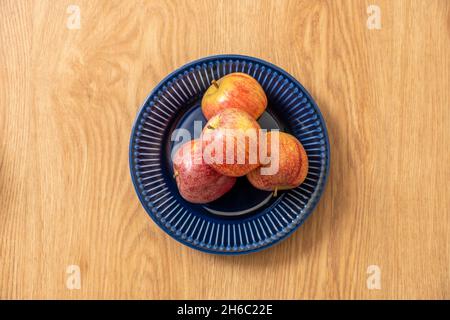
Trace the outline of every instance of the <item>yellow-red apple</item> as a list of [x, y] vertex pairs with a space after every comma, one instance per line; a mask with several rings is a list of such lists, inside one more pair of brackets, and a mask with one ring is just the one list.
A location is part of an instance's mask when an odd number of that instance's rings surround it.
[[260, 166], [258, 158], [258, 144], [261, 128], [254, 118], [247, 113], [237, 108], [227, 108], [211, 118], [207, 123], [202, 132], [202, 137], [204, 149], [204, 156], [205, 162], [211, 166], [218, 172], [227, 176], [237, 177], [246, 175], [247, 173]]
[[249, 75], [244, 73], [237, 72], [226, 75], [217, 81], [213, 81], [211, 86], [207, 90], [204, 95], [201, 104], [203, 114], [208, 120], [220, 112], [228, 108], [237, 108], [248, 113], [255, 119], [259, 118], [264, 111], [267, 105], [267, 97], [262, 87], [254, 78]]
[[236, 178], [224, 176], [213, 169], [204, 162], [202, 155], [202, 146], [201, 141], [197, 139], [188, 142], [182, 145], [174, 154], [173, 161], [174, 176], [176, 180], [177, 186], [182, 197], [186, 200], [193, 203], [207, 203], [215, 200], [219, 198], [231, 189], [235, 183]]
[[[307, 155], [301, 143], [293, 136], [283, 132], [273, 131], [266, 134], [267, 147], [265, 152], [269, 162], [247, 174], [247, 178], [252, 185], [258, 189], [269, 191], [275, 191], [275, 195], [278, 190], [284, 190], [294, 188], [300, 185], [306, 178], [308, 170], [308, 160]], [[278, 161], [276, 168], [274, 172], [264, 174], [263, 170], [272, 165], [274, 161]]]

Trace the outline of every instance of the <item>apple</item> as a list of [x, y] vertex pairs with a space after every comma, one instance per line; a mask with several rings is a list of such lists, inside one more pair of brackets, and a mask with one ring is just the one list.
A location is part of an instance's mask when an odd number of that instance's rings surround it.
[[[265, 151], [268, 159], [267, 163], [262, 164], [261, 168], [256, 169], [247, 174], [248, 180], [255, 188], [268, 191], [274, 191], [275, 197], [278, 190], [284, 190], [294, 188], [300, 185], [306, 178], [308, 170], [308, 160], [307, 155], [301, 143], [293, 136], [283, 132], [273, 131], [266, 134], [267, 147]], [[264, 174], [263, 170], [272, 165], [274, 161], [278, 161], [273, 172]]]
[[258, 158], [258, 145], [261, 128], [255, 119], [247, 113], [237, 108], [226, 108], [210, 119], [205, 126], [201, 136], [203, 143], [204, 150], [203, 155], [206, 162], [219, 173], [227, 176], [236, 177], [243, 176], [254, 169], [260, 166]]
[[226, 75], [217, 81], [213, 80], [211, 85], [205, 93], [202, 99], [201, 106], [203, 114], [208, 120], [220, 112], [228, 108], [237, 108], [248, 113], [255, 119], [259, 118], [266, 108], [267, 104], [267, 97], [262, 87], [254, 78], [249, 75], [244, 73], [237, 72]]
[[199, 204], [211, 202], [219, 198], [231, 189], [235, 183], [236, 178], [224, 176], [219, 173], [203, 162], [202, 151], [202, 146], [201, 141], [197, 139], [183, 144], [175, 153], [173, 159], [173, 166], [174, 174], [179, 192], [184, 199], [190, 202]]

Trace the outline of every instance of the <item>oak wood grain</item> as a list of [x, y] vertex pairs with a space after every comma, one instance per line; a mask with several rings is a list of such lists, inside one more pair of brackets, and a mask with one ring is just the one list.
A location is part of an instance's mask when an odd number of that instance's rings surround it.
[[[445, 0], [308, 1], [225, 0], [179, 1], [48, 1], [2, 0], [0, 4], [0, 298], [139, 298], [286, 298], [293, 299], [386, 298], [450, 299], [450, 2]], [[273, 62], [298, 78], [318, 102], [329, 130], [331, 145], [331, 172], [326, 190], [316, 211], [293, 236], [271, 249], [251, 255], [235, 257], [212, 256], [184, 247], [161, 231], [148, 217], [135, 195], [128, 170], [128, 144], [132, 123], [140, 105], [153, 87], [172, 70], [194, 59], [219, 53], [234, 53], [254, 56]], [[66, 267], [73, 263], [81, 268], [81, 290], [66, 289]], [[376, 3], [381, 9], [381, 30], [369, 30], [366, 26], [367, 6]], [[367, 290], [367, 266], [375, 264], [381, 268], [381, 290]], [[66, 28], [68, 4], [80, 6], [81, 24], [79, 31]]]

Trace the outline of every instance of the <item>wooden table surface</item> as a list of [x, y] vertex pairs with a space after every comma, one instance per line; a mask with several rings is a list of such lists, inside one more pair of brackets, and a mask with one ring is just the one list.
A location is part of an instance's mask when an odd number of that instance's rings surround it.
[[[0, 5], [0, 298], [194, 298], [277, 298], [300, 299], [450, 298], [450, 0], [412, 1], [401, 0], [346, 1], [205, 1], [45, 1], [1, 0]], [[157, 227], [142, 208], [132, 186], [128, 166], [128, 149], [131, 126], [138, 110], [151, 89], [171, 71], [192, 60], [221, 52], [255, 56], [271, 62], [291, 73], [307, 88], [319, 105], [328, 127], [331, 145], [331, 172], [325, 192], [315, 212], [291, 238], [268, 250], [245, 256], [232, 257], [203, 254], [177, 243]], [[68, 269], [69, 264], [80, 266], [81, 288], [68, 286], [68, 278], [79, 274]], [[366, 24], [375, 18], [381, 17], [381, 29], [369, 29]]]

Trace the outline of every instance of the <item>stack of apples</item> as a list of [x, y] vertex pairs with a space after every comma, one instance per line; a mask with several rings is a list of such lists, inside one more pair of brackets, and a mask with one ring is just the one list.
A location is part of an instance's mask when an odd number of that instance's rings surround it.
[[[204, 127], [199, 139], [192, 140], [182, 145], [174, 154], [173, 161], [174, 176], [181, 196], [186, 200], [193, 203], [206, 203], [216, 200], [232, 189], [238, 177], [245, 176], [254, 187], [261, 190], [272, 191], [275, 197], [278, 190], [284, 190], [297, 187], [305, 180], [308, 170], [308, 160], [307, 155], [301, 143], [293, 136], [284, 132], [274, 131], [267, 132], [261, 129], [257, 121], [267, 107], [267, 97], [263, 89], [255, 79], [245, 73], [231, 73], [218, 80], [213, 82], [204, 95], [201, 102], [202, 112], [208, 121]], [[242, 140], [237, 135], [243, 132], [255, 134], [246, 134]], [[277, 170], [267, 170], [273, 167]], [[272, 165], [275, 160], [277, 165]]]

